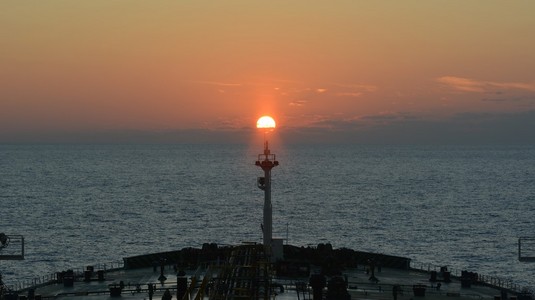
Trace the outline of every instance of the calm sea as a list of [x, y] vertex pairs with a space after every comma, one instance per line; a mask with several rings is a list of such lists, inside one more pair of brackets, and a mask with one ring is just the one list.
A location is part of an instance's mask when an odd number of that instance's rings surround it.
[[[275, 145], [272, 149], [281, 164], [273, 170], [273, 205], [274, 235], [287, 239], [293, 245], [313, 245], [329, 242], [336, 248], [342, 247], [408, 257], [415, 261], [458, 268], [504, 278], [529, 287], [535, 286], [535, 263], [519, 262], [517, 256], [518, 236], [535, 236], [535, 146], [335, 146]], [[127, 256], [201, 246], [206, 242], [237, 244], [243, 241], [261, 241], [263, 194], [256, 186], [256, 178], [263, 173], [254, 163], [263, 148], [249, 145], [0, 145], [0, 233], [24, 235], [26, 244], [26, 256], [24, 261], [0, 261], [0, 269], [6, 283], [29, 279], [58, 271], [104, 262], [118, 261]]]

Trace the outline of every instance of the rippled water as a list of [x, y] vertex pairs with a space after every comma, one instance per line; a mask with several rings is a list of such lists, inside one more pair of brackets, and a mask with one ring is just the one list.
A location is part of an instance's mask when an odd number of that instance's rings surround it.
[[[286, 145], [272, 148], [281, 164], [273, 170], [273, 205], [274, 235], [287, 238], [290, 244], [303, 245], [331, 242], [335, 248], [343, 247], [409, 257], [419, 261], [455, 267], [511, 279], [523, 285], [535, 286], [535, 264], [522, 263], [517, 260], [517, 239], [521, 236], [534, 236], [535, 196], [535, 147], [401, 146], [324, 146]], [[0, 269], [7, 283], [75, 267], [118, 260], [126, 256], [200, 246], [204, 243], [235, 244], [245, 241], [261, 241], [261, 230], [263, 194], [256, 186], [256, 178], [263, 172], [253, 165], [259, 151], [247, 145], [1, 145], [0, 150], [0, 232], [25, 235], [27, 258], [23, 261], [0, 261]]]

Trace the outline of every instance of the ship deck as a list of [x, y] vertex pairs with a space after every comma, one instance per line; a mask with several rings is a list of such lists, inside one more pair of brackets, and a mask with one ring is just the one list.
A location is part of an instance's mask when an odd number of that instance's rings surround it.
[[[19, 292], [19, 300], [60, 299], [92, 300], [103, 299], [160, 299], [167, 290], [177, 300], [177, 294], [183, 295], [180, 299], [205, 299], [220, 300], [243, 299], [276, 299], [281, 300], [300, 299], [313, 299], [312, 283], [318, 283], [325, 288], [321, 289], [322, 299], [337, 300], [356, 299], [433, 300], [438, 299], [449, 300], [468, 299], [517, 300], [517, 294], [477, 281], [477, 276], [461, 278], [452, 276], [446, 269], [431, 273], [409, 268], [409, 259], [343, 250], [333, 250], [321, 244], [315, 249], [286, 248], [285, 257], [300, 257], [300, 261], [292, 264], [290, 260], [276, 264], [274, 268], [267, 261], [263, 246], [254, 244], [219, 248], [215, 245], [207, 245], [202, 250], [186, 249], [177, 252], [155, 253], [125, 259], [125, 267], [106, 271], [100, 270], [96, 272], [90, 267], [81, 274], [70, 272], [64, 272], [53, 281]], [[319, 275], [322, 269], [311, 263], [314, 256], [332, 267], [324, 266], [325, 274], [337, 274], [330, 276]], [[335, 260], [342, 261], [346, 267], [332, 271]], [[356, 258], [369, 263], [357, 263]], [[273, 274], [285, 275], [289, 277], [278, 277]], [[398, 291], [394, 297], [394, 290]]]
[[[472, 285], [468, 287], [462, 287], [459, 279], [453, 277], [450, 283], [429, 281], [429, 273], [413, 270], [404, 270], [392, 268], [382, 268], [380, 273], [376, 271], [375, 276], [380, 282], [371, 282], [365, 269], [362, 267], [343, 271], [343, 275], [347, 276], [348, 284], [348, 291], [352, 299], [394, 299], [392, 290], [395, 285], [399, 286], [401, 290], [397, 297], [398, 300], [431, 299], [455, 300], [460, 299], [498, 299], [502, 290], [486, 285]], [[165, 290], [169, 289], [173, 295], [173, 299], [176, 299], [177, 276], [173, 268], [165, 268], [164, 274], [167, 279], [162, 284], [159, 280], [161, 271], [150, 268], [140, 268], [138, 269], [120, 269], [107, 272], [104, 279], [100, 281], [96, 280], [86, 281], [80, 280], [67, 287], [60, 283], [46, 285], [36, 288], [35, 294], [42, 299], [75, 299], [79, 300], [118, 299], [110, 295], [110, 287], [118, 286], [122, 281], [124, 285], [120, 295], [120, 299], [149, 299], [148, 284], [155, 284], [153, 299], [161, 299]], [[287, 278], [273, 278], [271, 282], [280, 284], [272, 294], [271, 299], [287, 300], [294, 299], [312, 299], [312, 291], [308, 284], [306, 290], [298, 292], [296, 288], [298, 282], [308, 282], [308, 278], [291, 279]], [[415, 296], [413, 289], [414, 285], [425, 286], [425, 296]], [[195, 273], [195, 271], [191, 271], [186, 274], [189, 284]], [[199, 288], [191, 291], [191, 299], [195, 299]], [[509, 299], [516, 299], [515, 295], [509, 294]], [[198, 299], [209, 299], [207, 295]], [[285, 289], [282, 293], [280, 289], [281, 285]], [[231, 297], [227, 299], [238, 299]], [[440, 288], [436, 287], [440, 283]]]

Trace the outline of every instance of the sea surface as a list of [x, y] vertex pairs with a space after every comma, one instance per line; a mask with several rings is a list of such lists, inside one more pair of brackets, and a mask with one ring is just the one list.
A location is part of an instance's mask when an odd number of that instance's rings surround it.
[[[376, 146], [354, 145], [274, 145], [270, 148], [281, 164], [272, 170], [273, 231], [275, 236], [287, 239], [287, 243], [302, 246], [330, 243], [336, 248], [344, 247], [412, 258], [414, 264], [424, 263], [472, 271], [509, 280], [531, 288], [535, 286], [535, 263], [518, 262], [518, 237], [535, 236], [535, 146]], [[0, 145], [0, 231], [10, 235], [23, 235], [25, 239], [25, 261], [0, 261], [0, 271], [8, 284], [72, 268], [120, 260], [124, 257], [191, 247], [202, 247], [202, 243], [238, 244], [244, 241], [262, 242], [263, 192], [256, 187], [257, 177], [264, 173], [254, 163], [263, 145], [190, 145], [171, 145]], [[525, 253], [535, 254], [535, 245]]]

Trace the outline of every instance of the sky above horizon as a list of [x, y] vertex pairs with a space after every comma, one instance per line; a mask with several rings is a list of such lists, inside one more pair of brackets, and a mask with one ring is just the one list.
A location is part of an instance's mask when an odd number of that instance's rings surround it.
[[261, 115], [272, 115], [286, 136], [328, 142], [337, 139], [370, 142], [400, 142], [475, 141], [505, 143], [535, 143], [535, 136], [530, 129], [535, 127], [535, 1], [349, 1], [162, 1], [115, 1], [103, 0], [81, 1], [4, 1], [0, 5], [0, 142], [23, 140], [31, 141], [64, 134], [91, 133], [104, 135], [125, 132], [162, 133], [181, 132], [181, 139], [195, 138], [199, 131], [222, 132], [226, 134], [250, 132]]

